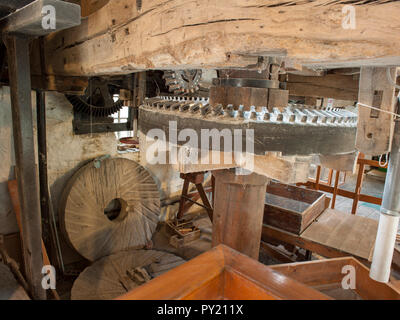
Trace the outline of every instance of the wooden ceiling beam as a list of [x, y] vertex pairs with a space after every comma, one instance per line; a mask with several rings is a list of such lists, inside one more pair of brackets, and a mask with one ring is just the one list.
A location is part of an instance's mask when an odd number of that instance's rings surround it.
[[153, 0], [139, 2], [128, 0], [110, 1], [110, 2], [83, 20], [81, 26], [49, 36], [46, 40], [46, 56], [48, 74], [76, 75], [96, 75], [129, 73], [146, 69], [246, 67], [257, 62], [257, 56], [264, 55], [286, 56], [312, 69], [330, 67], [337, 68], [370, 65], [400, 65], [400, 20], [396, 18], [400, 8], [400, 2], [395, 2], [355, 5], [356, 29], [343, 29], [342, 24], [344, 3], [340, 1], [330, 5], [324, 0], [306, 2], [302, 1], [294, 1], [294, 5], [288, 6], [275, 0], [221, 0], [217, 1]]

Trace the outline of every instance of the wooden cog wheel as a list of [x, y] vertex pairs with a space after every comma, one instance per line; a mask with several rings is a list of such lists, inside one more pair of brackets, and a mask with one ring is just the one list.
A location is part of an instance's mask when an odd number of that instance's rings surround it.
[[158, 187], [149, 173], [144, 167], [133, 161], [120, 158], [101, 160], [99, 168], [95, 168], [94, 162], [89, 163], [76, 172], [68, 183], [63, 195], [60, 216], [62, 230], [72, 246], [79, 253], [88, 260], [93, 261], [116, 252], [130, 248], [142, 248], [152, 237], [157, 225], [160, 211], [160, 197]]
[[172, 269], [185, 262], [182, 258], [172, 254], [160, 251], [150, 250], [132, 250], [128, 251], [123, 251], [101, 259], [85, 269], [74, 282], [71, 292], [71, 300], [104, 300], [116, 298], [132, 290], [140, 285], [147, 281], [140, 281], [140, 276], [135, 278], [135, 272], [141, 271], [152, 278], [156, 277]]

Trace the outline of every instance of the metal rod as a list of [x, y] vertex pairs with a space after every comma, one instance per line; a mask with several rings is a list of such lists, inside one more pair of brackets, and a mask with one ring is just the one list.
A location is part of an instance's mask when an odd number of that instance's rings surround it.
[[48, 196], [46, 191], [47, 189], [47, 184], [48, 180], [47, 171], [47, 156], [46, 133], [46, 122], [45, 99], [45, 93], [42, 91], [36, 91], [37, 126], [38, 154], [39, 179], [40, 191], [40, 201], [42, 221], [42, 237], [46, 247], [51, 256], [50, 235], [49, 219]]
[[395, 243], [400, 214], [400, 129], [400, 122], [396, 120], [395, 125], [389, 162], [387, 174], [385, 182], [381, 211], [372, 262], [370, 272], [370, 277], [375, 280], [381, 282], [388, 282], [390, 277], [391, 265]]
[[[42, 216], [43, 238], [45, 246], [50, 254], [51, 262], [57, 261], [57, 267], [64, 273], [64, 267], [60, 244], [57, 229], [57, 225], [51, 200], [48, 182], [47, 155], [47, 143], [46, 120], [46, 113], [45, 92], [41, 91], [36, 91], [37, 121], [39, 173], [40, 195], [41, 212]], [[54, 258], [52, 255], [55, 253]]]

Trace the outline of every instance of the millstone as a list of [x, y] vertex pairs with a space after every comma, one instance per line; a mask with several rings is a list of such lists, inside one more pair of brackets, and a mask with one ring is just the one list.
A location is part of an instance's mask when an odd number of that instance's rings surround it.
[[129, 251], [124, 251], [102, 258], [84, 270], [74, 282], [71, 293], [71, 299], [76, 300], [104, 300], [116, 298], [132, 290], [142, 284], [134, 280], [132, 276], [136, 268], [145, 269], [149, 276], [153, 278], [162, 274], [172, 269], [185, 262], [182, 258], [172, 254], [160, 251], [152, 250], [131, 250]]
[[120, 158], [101, 160], [99, 169], [95, 167], [93, 162], [86, 165], [76, 172], [67, 185], [64, 191], [60, 208], [60, 215], [61, 227], [71, 246], [86, 259], [93, 261], [116, 252], [130, 248], [142, 248], [152, 237], [157, 225], [160, 211], [160, 197], [158, 187], [149, 173], [144, 167], [133, 161]]

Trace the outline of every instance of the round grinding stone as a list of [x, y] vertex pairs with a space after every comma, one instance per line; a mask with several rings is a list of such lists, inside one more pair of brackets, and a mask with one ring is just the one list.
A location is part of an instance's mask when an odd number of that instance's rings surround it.
[[101, 161], [99, 166], [91, 162], [77, 171], [68, 183], [64, 191], [60, 208], [60, 215], [61, 229], [73, 248], [88, 260], [93, 261], [116, 252], [130, 248], [142, 248], [152, 237], [157, 225], [160, 211], [160, 195], [157, 185], [147, 170], [139, 164], [127, 159], [115, 158]]
[[186, 261], [174, 254], [153, 250], [131, 250], [120, 252], [101, 259], [97, 261], [85, 269], [74, 282], [71, 292], [71, 300], [104, 300], [116, 298], [132, 290], [147, 281], [141, 281], [143, 275], [153, 278], [162, 274], [184, 263]]

